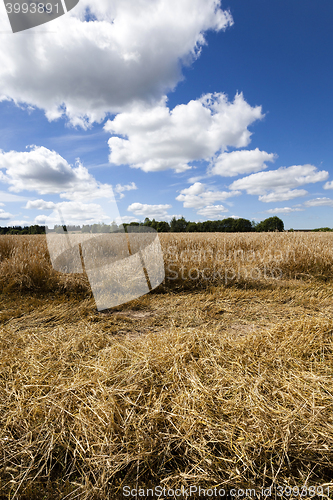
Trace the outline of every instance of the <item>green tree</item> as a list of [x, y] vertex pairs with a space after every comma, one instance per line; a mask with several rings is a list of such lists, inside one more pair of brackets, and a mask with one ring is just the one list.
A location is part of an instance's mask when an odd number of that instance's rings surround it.
[[273, 231], [284, 231], [284, 223], [279, 217], [275, 216], [266, 219], [260, 222], [256, 227], [256, 231], [262, 232]]
[[221, 229], [219, 229], [223, 232], [233, 232], [234, 230], [234, 224], [235, 220], [234, 219], [230, 217], [222, 220]]
[[143, 224], [145, 226], [149, 226], [150, 228], [151, 224], [152, 220], [151, 222], [150, 219], [147, 217], [146, 217]]
[[214, 222], [209, 220], [208, 221], [204, 221], [202, 224], [203, 232], [214, 232]]
[[169, 232], [170, 230], [170, 225], [165, 221], [159, 221], [157, 224], [157, 232]]
[[34, 225], [32, 226], [30, 226], [29, 231], [30, 234], [45, 234], [45, 228], [44, 226]]
[[112, 221], [110, 227], [110, 232], [112, 233], [117, 231], [118, 230], [118, 226], [115, 221]]
[[14, 226], [10, 229], [9, 234], [15, 235], [16, 234], [21, 234], [22, 228], [21, 226]]
[[100, 223], [102, 224], [99, 224], [99, 231], [97, 232], [104, 233], [109, 233], [110, 231], [110, 226], [104, 223]]
[[196, 232], [198, 231], [197, 224], [198, 223], [193, 222], [189, 222], [186, 227], [186, 232]]
[[252, 225], [250, 221], [246, 219], [240, 218], [234, 220], [234, 231], [239, 232], [248, 232], [252, 231]]
[[150, 224], [150, 228], [151, 227], [156, 230], [157, 230], [158, 222], [154, 219], [153, 219]]
[[252, 231], [256, 231], [256, 227], [257, 227], [259, 223], [253, 220], [251, 222]]
[[188, 223], [185, 219], [186, 218], [182, 217], [179, 219], [175, 219], [177, 218], [173, 217], [170, 224], [171, 232], [186, 232], [186, 227]]

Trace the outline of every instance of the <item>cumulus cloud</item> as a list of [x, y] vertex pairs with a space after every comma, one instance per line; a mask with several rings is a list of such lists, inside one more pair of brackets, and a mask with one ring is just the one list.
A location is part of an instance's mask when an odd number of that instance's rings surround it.
[[[47, 36], [40, 37], [38, 28], [29, 30], [29, 44], [25, 35], [8, 35], [0, 48], [0, 97], [43, 109], [50, 120], [66, 115], [73, 124], [85, 127], [95, 121], [101, 121], [108, 112], [117, 113], [133, 102], [159, 100], [161, 96], [174, 87], [181, 78], [181, 64], [188, 64], [199, 56], [201, 47], [205, 44], [204, 33], [209, 30], [220, 31], [233, 24], [231, 13], [220, 8], [220, 0], [101, 0], [93, 2], [89, 0], [80, 0], [79, 4], [68, 14], [53, 21]], [[0, 30], [5, 31], [10, 28], [3, 5], [3, 13], [0, 17]], [[87, 8], [95, 21], [86, 23]]]
[[[0, 150], [0, 180], [10, 185], [9, 190], [15, 192], [19, 192], [24, 190], [35, 191], [40, 194], [59, 194], [61, 198], [66, 198], [72, 200], [91, 200], [99, 198], [105, 198], [114, 199], [112, 185], [99, 183], [78, 160], [75, 167], [72, 166], [63, 158], [59, 154], [44, 147], [32, 146], [30, 151], [22, 152], [11, 151], [6, 153]], [[137, 189], [134, 182], [123, 186], [119, 183], [114, 190], [120, 194], [120, 198], [124, 197], [123, 191]], [[4, 174], [1, 170], [5, 170]]]
[[52, 209], [52, 210], [56, 208], [57, 204], [53, 202], [49, 202], [41, 199], [37, 200], [29, 200], [24, 208], [29, 209], [48, 210]]
[[202, 180], [206, 179], [208, 177], [205, 175], [197, 175], [199, 176], [194, 176], [190, 178], [189, 178], [187, 182], [191, 184], [193, 184]]
[[[90, 197], [105, 197], [112, 196], [112, 187], [108, 185], [98, 183], [83, 165], [78, 160], [74, 168], [63, 158], [59, 154], [44, 147], [32, 146], [30, 151], [22, 152], [11, 151], [6, 153], [0, 150], [0, 180], [10, 185], [9, 190], [15, 192], [19, 192], [24, 190], [35, 191], [41, 194], [60, 194], [61, 197], [76, 199]], [[5, 170], [5, 173], [1, 173], [1, 170]]]
[[[113, 120], [109, 120], [104, 127], [106, 131], [114, 135], [108, 141], [110, 149], [109, 162], [116, 165], [128, 164], [134, 168], [139, 168], [146, 172], [172, 169], [179, 173], [191, 168], [190, 163], [194, 161], [209, 160], [216, 154], [225, 150], [230, 146], [239, 148], [247, 146], [250, 142], [251, 132], [247, 129], [254, 121], [264, 118], [260, 106], [251, 107], [245, 100], [242, 94], [237, 94], [233, 102], [229, 102], [227, 96], [222, 93], [215, 93], [206, 95], [187, 104], [178, 105], [171, 111], [167, 106], [165, 97], [158, 105], [152, 106], [141, 103], [134, 106], [129, 110], [118, 114]], [[271, 161], [269, 155], [259, 152], [258, 156], [264, 161]]]
[[264, 212], [271, 214], [287, 214], [298, 211], [304, 211], [304, 209], [298, 208], [285, 207], [281, 208], [276, 208], [267, 210]]
[[6, 212], [2, 209], [0, 209], [0, 220], [8, 220], [12, 218], [14, 216], [8, 212]]
[[329, 181], [325, 183], [324, 188], [325, 190], [329, 189], [333, 189], [333, 181]]
[[246, 150], [234, 151], [229, 153], [225, 152], [219, 155], [212, 164], [209, 170], [210, 174], [228, 177], [254, 172], [258, 172], [268, 167], [264, 162], [274, 162], [277, 157], [275, 154], [261, 151], [257, 148], [254, 150]]
[[266, 203], [271, 202], [286, 201], [299, 197], [304, 196], [308, 193], [307, 191], [302, 189], [286, 190], [280, 189], [282, 190], [277, 190], [266, 195], [259, 196], [259, 201], [266, 202]]
[[48, 210], [53, 209], [53, 212], [49, 215], [38, 215], [35, 219], [34, 223], [43, 225], [45, 224], [52, 228], [54, 224], [60, 224], [64, 222], [67, 224], [76, 225], [100, 223], [102, 222], [109, 223], [111, 222], [110, 215], [106, 214], [101, 205], [94, 203], [85, 203], [78, 201], [72, 201], [56, 203], [52, 203], [42, 200], [28, 201], [26, 208], [31, 209], [35, 209]]
[[147, 204], [137, 203], [133, 203], [127, 207], [127, 211], [134, 213], [134, 215], [143, 217], [153, 218], [160, 220], [167, 220], [171, 218], [168, 214], [167, 210], [173, 207], [168, 204], [151, 205]]
[[136, 222], [140, 222], [140, 219], [137, 218], [133, 216], [124, 216], [122, 215], [120, 219], [116, 219], [115, 222], [118, 224], [127, 223]]
[[30, 226], [35, 224], [34, 220], [20, 219], [11, 219], [10, 221], [0, 225], [3, 226], [10, 226], [8, 227], [18, 226], [25, 227]]
[[316, 199], [306, 201], [304, 204], [307, 207], [326, 206], [328, 206], [333, 207], [333, 199], [330, 199], [326, 197], [321, 197], [323, 198], [314, 198]]
[[204, 216], [207, 218], [212, 219], [220, 219], [224, 217], [222, 214], [224, 212], [228, 212], [228, 208], [227, 210], [223, 205], [209, 205], [205, 207], [198, 210], [196, 214]]
[[320, 182], [326, 180], [329, 175], [327, 171], [318, 171], [316, 167], [307, 163], [306, 165], [299, 165], [288, 167], [281, 167], [276, 170], [255, 173], [241, 179], [235, 181], [228, 187], [233, 190], [246, 190], [247, 194], [260, 195], [259, 200], [265, 202], [285, 201], [293, 198], [307, 194], [307, 191], [300, 189], [292, 189], [311, 183]]
[[196, 182], [188, 188], [181, 190], [180, 195], [177, 196], [175, 200], [183, 202], [184, 208], [192, 208], [201, 209], [208, 206], [211, 206], [212, 202], [219, 201], [223, 201], [231, 197], [241, 194], [240, 191], [233, 191], [229, 192], [223, 191], [216, 191], [208, 190], [205, 184], [198, 182]]
[[118, 193], [120, 199], [124, 198], [125, 195], [122, 193], [125, 191], [135, 190], [138, 189], [134, 182], [131, 183], [126, 185], [117, 184], [115, 188], [114, 187], [114, 191]]

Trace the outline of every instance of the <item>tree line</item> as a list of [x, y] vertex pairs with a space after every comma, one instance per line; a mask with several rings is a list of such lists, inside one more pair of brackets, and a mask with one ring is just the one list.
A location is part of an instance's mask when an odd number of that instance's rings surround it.
[[[63, 226], [55, 225], [53, 230], [48, 230], [48, 232], [61, 232], [64, 230], [69, 232], [96, 233], [101, 233], [120, 232], [124, 230], [127, 232], [129, 226], [131, 231], [141, 228], [150, 227], [159, 232], [253, 232], [284, 231], [284, 224], [282, 220], [276, 216], [265, 219], [260, 222], [251, 221], [243, 218], [228, 218], [221, 220], [209, 220], [202, 222], [194, 222], [188, 221], [183, 217], [177, 219], [174, 217], [170, 222], [151, 220], [147, 218], [141, 223], [137, 222], [125, 223], [119, 227], [114, 221], [109, 225], [103, 223], [97, 224], [78, 226], [80, 225], [71, 225]], [[0, 227], [0, 234], [45, 234], [45, 226], [34, 225], [23, 227], [19, 226], [7, 227]]]
[[184, 217], [177, 219], [174, 217], [169, 223], [164, 221], [157, 221], [153, 219], [146, 218], [143, 223], [136, 223], [124, 224], [124, 226], [150, 226], [158, 232], [232, 232], [275, 231], [284, 231], [284, 224], [282, 220], [275, 216], [264, 220], [259, 223], [242, 218], [228, 218], [221, 220], [209, 220], [202, 222], [195, 222], [187, 221]]
[[0, 235], [9, 234], [28, 234], [26, 235], [33, 234], [45, 234], [45, 226], [34, 225], [32, 226], [24, 226], [26, 227], [18, 226], [4, 227], [0, 227]]

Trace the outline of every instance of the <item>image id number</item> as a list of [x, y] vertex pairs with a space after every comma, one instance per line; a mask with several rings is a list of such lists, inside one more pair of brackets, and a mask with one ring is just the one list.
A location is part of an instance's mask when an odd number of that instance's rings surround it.
[[312, 486], [306, 487], [308, 486], [298, 487], [288, 487], [276, 486], [276, 495], [280, 497], [291, 497], [295, 496], [300, 497], [316, 497], [316, 498], [325, 496], [329, 494], [329, 487], [316, 486]]
[[54, 8], [57, 14], [59, 13], [58, 3], [53, 6], [51, 3], [43, 4], [45, 3], [23, 3], [21, 4], [17, 3], [11, 4], [13, 3], [6, 3], [5, 5], [8, 14], [16, 13], [17, 14], [21, 12], [24, 14], [31, 13], [31, 14], [38, 13], [42, 14], [43, 13], [51, 14]]

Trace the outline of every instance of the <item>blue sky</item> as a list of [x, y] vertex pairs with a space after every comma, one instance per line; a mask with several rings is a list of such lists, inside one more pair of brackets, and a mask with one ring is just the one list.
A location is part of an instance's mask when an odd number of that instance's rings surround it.
[[[57, 224], [58, 208], [69, 223], [109, 222], [120, 216], [124, 222], [143, 220], [147, 217], [164, 220], [182, 216], [191, 221], [240, 217], [258, 221], [277, 214], [284, 222], [286, 228], [333, 227], [333, 140], [331, 84], [333, 80], [333, 4], [326, 1], [295, 0], [291, 1], [231, 0], [220, 3], [216, 0], [132, 0], [98, 1], [80, 0], [79, 4], [69, 13], [48, 24], [11, 35], [4, 5], [0, 10], [0, 225]], [[88, 8], [94, 21], [87, 22]]]

